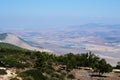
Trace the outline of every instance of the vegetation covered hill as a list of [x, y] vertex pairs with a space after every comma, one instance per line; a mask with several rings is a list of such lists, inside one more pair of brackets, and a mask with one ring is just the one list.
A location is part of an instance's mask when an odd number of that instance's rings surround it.
[[18, 75], [10, 80], [19, 80], [18, 77], [22, 78], [24, 80], [64, 80], [71, 79], [75, 78], [73, 74], [70, 74], [70, 73], [73, 69], [77, 69], [81, 67], [87, 67], [92, 68], [94, 72], [98, 72], [99, 74], [97, 75], [102, 75], [104, 73], [113, 71], [112, 70], [112, 66], [105, 61], [105, 59], [101, 59], [95, 55], [90, 52], [89, 53], [79, 54], [68, 53], [68, 54], [57, 56], [55, 54], [51, 54], [46, 52], [32, 51], [20, 48], [16, 46], [10, 44], [4, 43], [0, 43], [0, 67], [11, 68], [17, 69], [16, 70]]
[[17, 46], [7, 43], [0, 42], [0, 48], [4, 48], [15, 49], [24, 49], [22, 48]]

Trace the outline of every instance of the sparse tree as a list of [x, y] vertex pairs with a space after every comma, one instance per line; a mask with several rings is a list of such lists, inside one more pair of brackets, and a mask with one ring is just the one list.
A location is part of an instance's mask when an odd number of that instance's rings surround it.
[[120, 62], [117, 62], [116, 68], [119, 69], [120, 69]]
[[101, 75], [104, 73], [111, 72], [112, 70], [112, 66], [111, 65], [106, 63], [105, 59], [102, 59], [96, 64], [95, 69], [96, 67], [95, 71], [100, 73], [98, 74]]

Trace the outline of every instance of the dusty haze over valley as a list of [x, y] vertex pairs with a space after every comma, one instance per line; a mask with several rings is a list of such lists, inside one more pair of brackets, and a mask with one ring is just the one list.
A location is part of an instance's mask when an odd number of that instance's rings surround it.
[[[20, 37], [25, 40], [31, 45], [38, 48], [42, 49], [46, 49], [51, 51], [51, 52], [56, 54], [58, 55], [65, 54], [71, 52], [76, 54], [79, 53], [83, 53], [91, 51], [97, 55], [103, 58], [107, 59], [107, 61], [113, 65], [116, 65], [117, 62], [120, 61], [120, 26], [119, 24], [109, 25], [99, 24], [95, 24], [91, 23], [93, 24], [87, 24], [74, 26], [70, 26], [55, 28], [43, 29], [37, 28], [39, 29], [27, 29], [19, 30], [13, 29], [1, 30], [1, 33], [5, 33], [10, 32]], [[12, 36], [11, 39], [13, 38]]]

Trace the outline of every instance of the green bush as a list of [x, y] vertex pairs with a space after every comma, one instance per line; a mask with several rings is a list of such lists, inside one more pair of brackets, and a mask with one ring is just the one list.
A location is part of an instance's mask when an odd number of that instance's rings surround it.
[[35, 80], [30, 76], [28, 76], [23, 79], [24, 80]]
[[13, 79], [9, 79], [12, 80], [20, 80], [17, 78], [11, 78]]
[[54, 77], [59, 78], [60, 75], [57, 73], [53, 73], [52, 72], [51, 77]]
[[46, 72], [48, 74], [52, 74], [54, 71], [51, 69], [46, 69], [45, 73]]
[[66, 75], [61, 74], [59, 77], [60, 80], [64, 80], [64, 79]]
[[0, 69], [0, 75], [3, 75], [7, 74], [6, 70], [2, 69]]
[[71, 79], [75, 79], [74, 75], [72, 74], [68, 74], [67, 78]]
[[103, 79], [96, 79], [99, 80], [105, 80]]
[[32, 70], [28, 70], [24, 72], [20, 73], [20, 75], [23, 79], [24, 80], [31, 80], [31, 78], [29, 77], [28, 79], [28, 76], [30, 76], [33, 78], [33, 80], [46, 80], [46, 77], [42, 75], [42, 74], [39, 70], [35, 69], [30, 69]]

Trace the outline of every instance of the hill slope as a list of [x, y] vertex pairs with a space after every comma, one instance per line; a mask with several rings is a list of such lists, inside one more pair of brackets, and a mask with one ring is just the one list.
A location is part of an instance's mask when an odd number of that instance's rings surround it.
[[31, 50], [35, 50], [42, 51], [48, 51], [46, 50], [45, 50], [35, 47], [32, 46], [25, 41], [19, 37], [13, 34], [9, 33], [2, 33], [4, 34], [0, 34], [0, 42], [9, 43], [17, 46], [23, 48]]
[[17, 46], [7, 43], [0, 42], [0, 48], [4, 48], [11, 49], [24, 49], [22, 48]]

